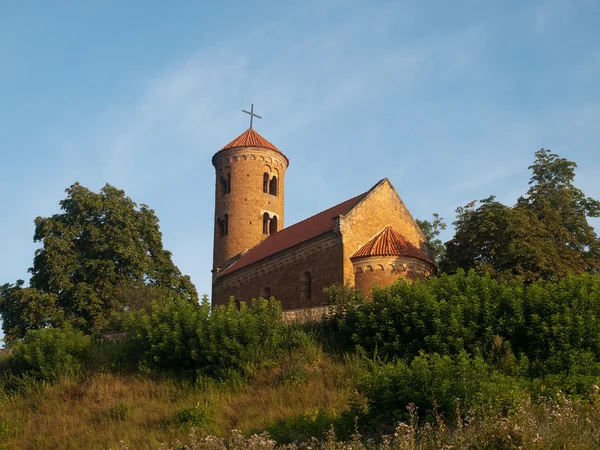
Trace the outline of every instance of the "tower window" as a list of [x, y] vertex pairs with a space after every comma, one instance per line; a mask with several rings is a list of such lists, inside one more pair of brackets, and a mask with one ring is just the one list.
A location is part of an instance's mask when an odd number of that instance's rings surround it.
[[260, 297], [267, 299], [271, 297], [272, 295], [271, 290], [270, 288], [265, 286], [266, 287], [262, 287], [260, 293]]
[[221, 190], [221, 194], [229, 194], [231, 191], [231, 175], [232, 174], [228, 173], [224, 176], [220, 177]]
[[301, 301], [307, 301], [312, 299], [312, 277], [310, 271], [305, 271], [301, 277]]
[[269, 175], [268, 173], [264, 173], [263, 178], [263, 191], [264, 193], [268, 193], [269, 191]]
[[274, 177], [270, 180], [269, 187], [269, 193], [275, 196], [279, 195], [278, 194], [278, 185], [277, 181], [278, 181], [276, 176], [272, 176]]
[[270, 219], [268, 213], [264, 213], [263, 216], [263, 234], [268, 235], [269, 233], [269, 225]]
[[223, 237], [228, 235], [228, 214], [224, 214], [223, 218], [217, 218], [217, 226], [219, 237]]
[[269, 232], [269, 234], [273, 234], [277, 232], [278, 222], [277, 216], [273, 216], [270, 221]]

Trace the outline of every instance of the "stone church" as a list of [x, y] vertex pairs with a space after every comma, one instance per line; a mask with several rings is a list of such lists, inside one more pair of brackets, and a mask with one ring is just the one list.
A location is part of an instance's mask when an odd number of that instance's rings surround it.
[[228, 303], [233, 296], [236, 301], [250, 302], [252, 298], [275, 296], [287, 311], [304, 310], [322, 305], [325, 300], [324, 289], [335, 283], [346, 284], [358, 287], [368, 295], [373, 285], [389, 285], [400, 277], [411, 279], [430, 275], [436, 271], [423, 234], [391, 183], [386, 177], [367, 191], [288, 227], [284, 227], [284, 182], [289, 160], [279, 149], [256, 132], [252, 127], [218, 151], [212, 159], [216, 174], [215, 219], [212, 300], [213, 305]]

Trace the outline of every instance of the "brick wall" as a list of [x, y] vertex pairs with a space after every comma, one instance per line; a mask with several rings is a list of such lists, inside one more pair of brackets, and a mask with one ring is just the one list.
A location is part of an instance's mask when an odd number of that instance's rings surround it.
[[[218, 152], [212, 157], [216, 173], [213, 269], [241, 252], [254, 246], [268, 236], [263, 233], [263, 213], [268, 213], [270, 217], [277, 216], [279, 230], [284, 227], [284, 181], [287, 161], [283, 155], [270, 149], [242, 147]], [[278, 177], [278, 191], [276, 196], [263, 192], [263, 174], [268, 172], [270, 180], [274, 176]], [[222, 237], [217, 222], [217, 218], [223, 219], [226, 213], [228, 217], [228, 234]], [[220, 177], [226, 177], [229, 173], [231, 178], [229, 193], [224, 193], [220, 181]]]
[[[280, 301], [286, 310], [299, 309], [321, 305], [325, 299], [323, 290], [333, 284], [342, 282], [342, 266], [343, 248], [340, 235], [332, 231], [294, 248], [268, 258], [246, 268], [218, 278], [213, 286], [212, 304], [226, 304], [232, 295], [238, 300], [248, 302], [260, 296], [263, 289], [268, 287], [275, 298]], [[302, 274], [306, 271], [311, 273], [311, 299], [302, 299]]]
[[425, 249], [425, 238], [413, 218], [389, 181], [384, 179], [354, 208], [345, 216], [340, 218], [340, 228], [343, 238], [343, 272], [345, 281], [354, 284], [354, 269], [350, 258], [357, 250], [386, 226], [390, 225], [399, 233], [419, 248]]
[[415, 258], [389, 257], [372, 257], [356, 259], [353, 262], [354, 268], [355, 286], [361, 290], [368, 298], [371, 297], [371, 292], [374, 285], [382, 287], [390, 285], [401, 277], [411, 281], [419, 278], [428, 276], [432, 274], [434, 269], [431, 265], [421, 260]]

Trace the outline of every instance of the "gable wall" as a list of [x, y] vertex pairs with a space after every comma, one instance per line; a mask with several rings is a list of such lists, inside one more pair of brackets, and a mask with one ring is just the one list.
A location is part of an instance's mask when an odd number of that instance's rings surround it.
[[[231, 295], [237, 300], [249, 303], [252, 299], [260, 297], [261, 289], [267, 286], [271, 289], [271, 294], [280, 301], [285, 310], [305, 308], [323, 304], [325, 300], [323, 289], [335, 283], [342, 283], [343, 279], [342, 270], [343, 248], [340, 235], [332, 232], [288, 251], [217, 279], [213, 286], [212, 305], [227, 304]], [[310, 271], [312, 278], [312, 298], [308, 301], [301, 301], [301, 276], [306, 271]]]
[[354, 285], [354, 270], [350, 257], [362, 246], [386, 226], [390, 225], [399, 233], [412, 243], [426, 252], [424, 236], [412, 217], [410, 213], [388, 180], [386, 179], [378, 185], [355, 207], [345, 216], [340, 218], [340, 228], [343, 238], [343, 276], [344, 282]]

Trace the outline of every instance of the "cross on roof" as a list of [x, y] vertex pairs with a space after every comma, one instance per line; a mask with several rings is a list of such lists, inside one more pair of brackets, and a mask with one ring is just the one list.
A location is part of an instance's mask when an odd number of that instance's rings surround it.
[[250, 129], [252, 129], [253, 122], [253, 118], [256, 117], [260, 119], [262, 119], [262, 117], [258, 115], [254, 114], [253, 109], [253, 104], [251, 104], [251, 108], [250, 112], [245, 110], [242, 110], [242, 113], [243, 112], [250, 115]]

